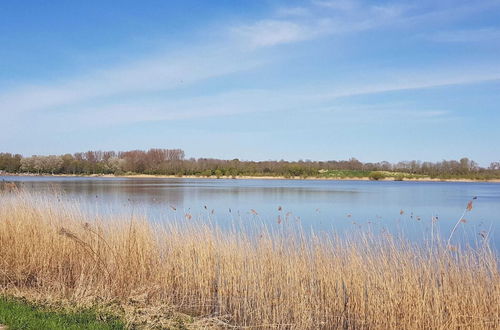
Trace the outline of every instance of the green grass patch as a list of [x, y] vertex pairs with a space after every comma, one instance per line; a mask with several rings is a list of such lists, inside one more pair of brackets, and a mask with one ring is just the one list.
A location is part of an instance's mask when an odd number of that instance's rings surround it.
[[125, 329], [125, 324], [116, 317], [99, 315], [95, 311], [89, 310], [83, 310], [76, 312], [59, 311], [40, 306], [37, 306], [22, 299], [13, 298], [2, 296], [0, 298], [0, 324], [7, 326], [9, 330], [20, 329], [63, 329], [67, 330], [78, 329]]
[[378, 171], [356, 170], [320, 170], [318, 177], [337, 178], [370, 178], [374, 175], [379, 179], [387, 178], [391, 178], [397, 181], [401, 181], [405, 179], [421, 179], [429, 176], [424, 175], [412, 174], [400, 172], [384, 171]]
[[325, 171], [320, 171], [320, 176], [323, 177], [348, 178], [357, 178], [368, 177], [370, 173], [370, 171], [357, 170], [323, 170]]

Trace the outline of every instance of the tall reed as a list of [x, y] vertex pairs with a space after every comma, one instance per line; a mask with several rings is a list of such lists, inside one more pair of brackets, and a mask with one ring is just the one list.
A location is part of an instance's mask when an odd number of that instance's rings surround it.
[[[57, 300], [67, 300], [77, 304], [116, 303], [124, 307], [130, 320], [134, 320], [134, 310], [127, 307], [139, 300], [149, 307], [168, 306], [168, 310], [191, 315], [197, 320], [192, 326], [243, 327], [302, 329], [366, 328], [377, 329], [467, 328], [498, 328], [500, 324], [500, 276], [498, 258], [487, 246], [477, 249], [467, 248], [451, 251], [444, 242], [431, 250], [426, 244], [416, 245], [386, 236], [361, 235], [354, 240], [327, 233], [316, 234], [284, 230], [276, 233], [260, 227], [252, 234], [236, 230], [225, 230], [187, 218], [182, 221], [153, 224], [142, 217], [115, 219], [90, 218], [75, 206], [22, 194], [0, 200], [0, 287], [6, 292], [31, 293]], [[150, 325], [159, 325], [166, 312], [159, 312], [149, 318]]]

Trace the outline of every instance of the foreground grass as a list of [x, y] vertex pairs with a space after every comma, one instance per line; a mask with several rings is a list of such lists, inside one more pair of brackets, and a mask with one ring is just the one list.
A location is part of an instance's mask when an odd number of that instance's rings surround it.
[[32, 304], [22, 300], [2, 296], [0, 299], [0, 324], [7, 326], [10, 330], [21, 329], [65, 329], [69, 330], [74, 329], [125, 329], [124, 323], [114, 319], [103, 321], [98, 320], [96, 314], [91, 311], [81, 311], [77, 313], [71, 312], [49, 310], [45, 308], [37, 307]]
[[283, 229], [274, 233], [257, 226], [251, 234], [241, 231], [223, 231], [214, 226], [195, 222], [188, 217], [184, 220], [162, 225], [155, 225], [138, 216], [121, 219], [90, 219], [73, 206], [20, 194], [13, 198], [3, 198], [0, 204], [0, 289], [30, 297], [67, 301], [76, 306], [92, 306], [96, 304], [115, 304], [120, 307], [128, 324], [152, 327], [246, 327], [299, 329], [338, 328], [396, 329], [449, 328], [500, 328], [500, 276], [498, 258], [486, 245], [477, 249], [468, 248], [452, 250], [437, 241], [415, 246], [388, 236], [361, 236], [351, 240], [326, 233], [317, 235]]

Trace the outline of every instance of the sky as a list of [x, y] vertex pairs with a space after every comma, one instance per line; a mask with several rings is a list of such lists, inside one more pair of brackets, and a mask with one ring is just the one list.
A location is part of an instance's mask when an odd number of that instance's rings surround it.
[[469, 157], [484, 166], [500, 159], [500, 1], [490, 0], [461, 1], [361, 1], [356, 0], [252, 1], [126, 1], [23, 1], [5, 0], [0, 3], [0, 151], [26, 155], [70, 153], [89, 150], [124, 150], [158, 148], [183, 148], [188, 157], [207, 157], [249, 160], [336, 160], [354, 157], [365, 162], [415, 160], [436, 161]]

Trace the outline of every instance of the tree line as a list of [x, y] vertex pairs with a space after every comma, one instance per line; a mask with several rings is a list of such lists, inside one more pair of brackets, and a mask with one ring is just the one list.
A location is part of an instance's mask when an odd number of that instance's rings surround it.
[[228, 160], [207, 158], [186, 158], [183, 149], [149, 149], [118, 152], [112, 151], [89, 151], [72, 154], [23, 157], [18, 154], [0, 153], [0, 171], [11, 173], [58, 174], [88, 175], [93, 174], [113, 174], [117, 175], [130, 174], [174, 175], [181, 176], [187, 175], [227, 177], [248, 176], [320, 177], [328, 175], [337, 171], [347, 171], [344, 175], [355, 172], [366, 174], [374, 171], [395, 172], [411, 175], [423, 175], [435, 178], [466, 178], [485, 179], [500, 178], [500, 162], [493, 162], [486, 168], [467, 158], [463, 158], [459, 160], [445, 160], [438, 162], [406, 161], [395, 163], [385, 161], [373, 163], [364, 163], [354, 158], [348, 160], [314, 161], [309, 160], [289, 161], [241, 161], [237, 159]]

